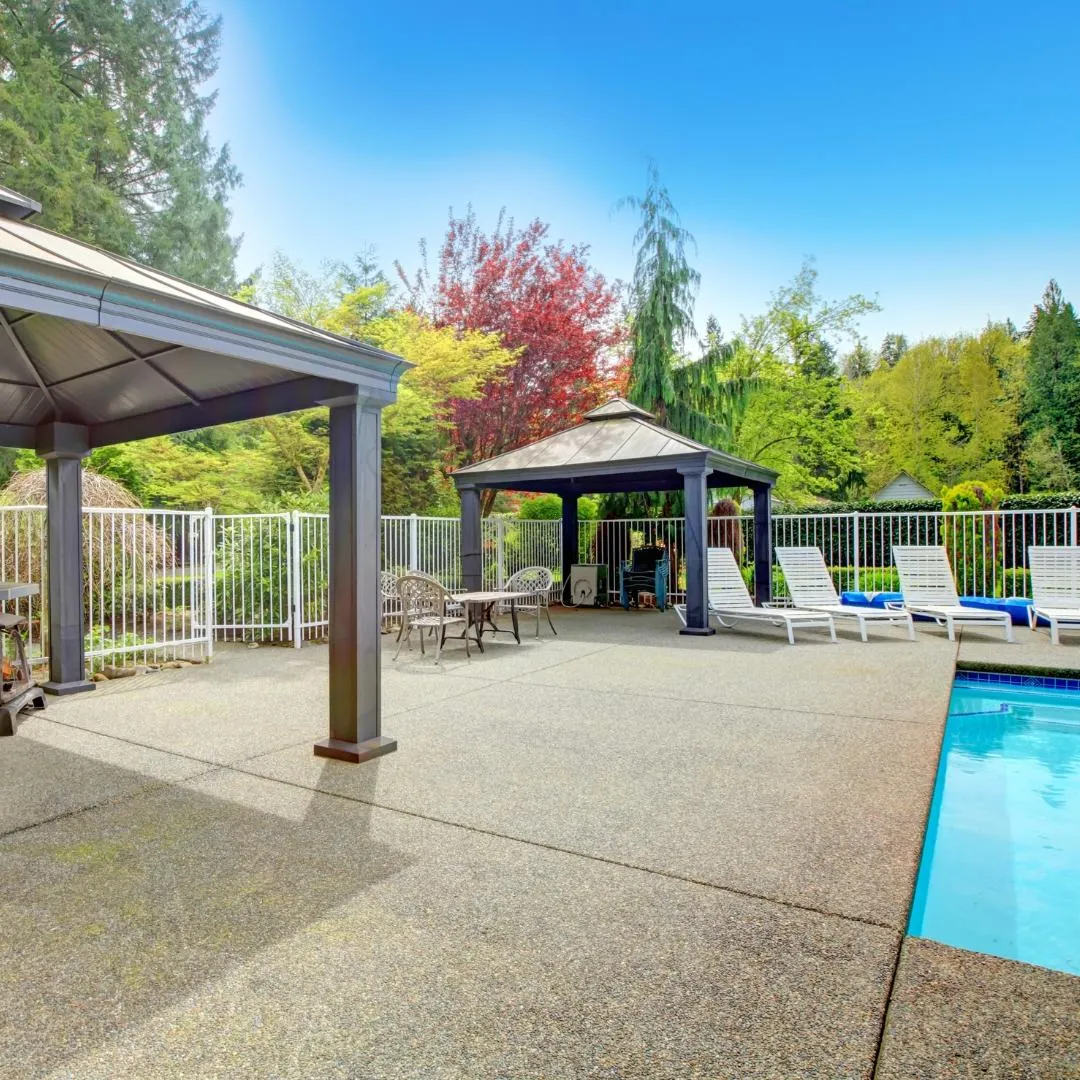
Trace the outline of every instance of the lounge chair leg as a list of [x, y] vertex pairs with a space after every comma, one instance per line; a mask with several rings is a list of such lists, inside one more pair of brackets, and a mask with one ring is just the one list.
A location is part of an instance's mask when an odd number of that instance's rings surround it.
[[868, 636], [866, 620], [863, 616], [858, 616], [858, 622], [862, 643], [868, 643]]
[[1060, 645], [1059, 636], [1059, 631], [1058, 624], [1056, 619], [1050, 619], [1050, 640], [1053, 645]]
[[913, 617], [908, 613], [907, 620], [906, 619], [909, 638], [910, 641], [914, 642], [916, 638], [914, 623]]
[[1005, 631], [1006, 641], [1009, 643], [1014, 643], [1014, 636], [1011, 616], [1006, 616], [1005, 627]]
[[[830, 621], [828, 627], [832, 643], [837, 643], [837, 637], [835, 625], [835, 621], [830, 617]], [[864, 636], [864, 642], [866, 639]]]
[[947, 634], [949, 642], [955, 642], [955, 629], [954, 622], [951, 616], [946, 616], [946, 622]]
[[787, 632], [790, 645], [795, 646], [794, 630], [791, 622], [787, 622]]

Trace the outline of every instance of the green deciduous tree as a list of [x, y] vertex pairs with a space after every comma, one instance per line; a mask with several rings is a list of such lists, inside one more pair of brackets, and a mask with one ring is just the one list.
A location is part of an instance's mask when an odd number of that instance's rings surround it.
[[894, 367], [883, 366], [857, 386], [856, 407], [858, 437], [871, 487], [881, 486], [903, 469], [934, 490], [975, 477], [1013, 487], [1018, 466], [1019, 400], [1026, 349], [1006, 324], [991, 324], [978, 335], [927, 339], [907, 349]]
[[192, 0], [13, 0], [0, 6], [0, 182], [39, 200], [44, 206], [40, 224], [222, 291], [233, 287], [236, 240], [229, 235], [227, 199], [240, 180], [225, 148], [212, 147], [204, 126], [215, 96], [199, 92], [217, 68], [221, 19], [212, 19]]

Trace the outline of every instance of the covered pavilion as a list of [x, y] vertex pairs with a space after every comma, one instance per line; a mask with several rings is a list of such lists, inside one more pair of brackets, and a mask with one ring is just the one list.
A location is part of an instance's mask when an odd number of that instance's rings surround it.
[[709, 634], [706, 528], [708, 493], [710, 487], [750, 487], [754, 497], [754, 577], [757, 603], [763, 603], [771, 596], [771, 490], [778, 476], [774, 471], [725, 453], [658, 426], [653, 415], [618, 396], [586, 414], [582, 423], [520, 448], [458, 470], [452, 475], [461, 499], [461, 544], [463, 573], [466, 589], [479, 589], [482, 584], [481, 489], [507, 489], [558, 494], [562, 499], [562, 581], [569, 581], [570, 566], [578, 560], [577, 497], [589, 494], [683, 490], [685, 500], [686, 624], [683, 634]]
[[357, 762], [395, 749], [395, 741], [382, 734], [380, 708], [380, 437], [382, 408], [395, 400], [398, 381], [409, 365], [402, 357], [275, 315], [41, 228], [28, 221], [41, 205], [15, 192], [0, 187], [0, 446], [35, 449], [47, 465], [47, 616], [50, 677], [44, 688], [55, 695], [90, 690], [84, 656], [81, 461], [95, 447], [324, 405], [329, 406], [330, 550], [330, 668], [328, 737], [315, 744], [315, 754]]

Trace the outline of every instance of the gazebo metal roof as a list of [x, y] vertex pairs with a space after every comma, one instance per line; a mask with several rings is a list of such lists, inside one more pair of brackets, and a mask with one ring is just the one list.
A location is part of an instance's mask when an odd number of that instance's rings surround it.
[[80, 462], [93, 447], [327, 404], [329, 408], [330, 552], [329, 601], [329, 737], [316, 743], [315, 754], [357, 762], [393, 750], [395, 741], [381, 734], [379, 554], [380, 536], [380, 411], [395, 400], [398, 380], [410, 365], [400, 357], [261, 310], [26, 222], [40, 204], [0, 187], [0, 445], [35, 448], [46, 460], [48, 517], [46, 590], [51, 676], [44, 689], [60, 694], [92, 689], [85, 670]]
[[656, 425], [654, 415], [618, 396], [586, 414], [582, 423], [523, 447], [455, 471], [455, 484], [539, 491], [592, 493], [631, 490], [676, 490], [685, 484], [681, 469], [701, 467], [709, 469], [709, 486], [773, 485], [778, 475], [773, 471], [703, 444]]
[[381, 350], [278, 316], [20, 220], [29, 200], [0, 189], [0, 445], [34, 447], [36, 425], [54, 420], [87, 426], [93, 446], [304, 408], [357, 390], [390, 401], [408, 362]]

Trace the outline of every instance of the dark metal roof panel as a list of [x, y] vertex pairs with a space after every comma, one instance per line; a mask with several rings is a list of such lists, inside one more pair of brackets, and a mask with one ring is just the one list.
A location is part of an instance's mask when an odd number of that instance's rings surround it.
[[22, 343], [37, 369], [48, 385], [106, 367], [131, 357], [132, 353], [109, 335], [89, 325], [46, 315], [41, 315], [17, 323], [12, 329]]
[[222, 357], [190, 349], [183, 349], [152, 359], [152, 363], [200, 399], [209, 399], [246, 389], [288, 381], [294, 377], [291, 373], [275, 368], [229, 357]]
[[66, 412], [83, 424], [90, 425], [190, 403], [189, 399], [160, 375], [142, 363], [94, 372], [52, 389], [53, 394]]

